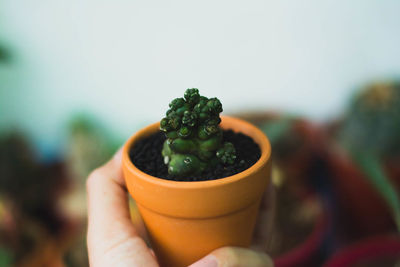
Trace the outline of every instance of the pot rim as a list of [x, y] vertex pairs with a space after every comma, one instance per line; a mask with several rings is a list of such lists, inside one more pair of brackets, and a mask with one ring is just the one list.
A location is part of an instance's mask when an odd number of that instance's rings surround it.
[[[230, 129], [236, 132], [241, 132], [252, 138], [259, 146], [261, 151], [261, 155], [257, 162], [247, 169], [239, 173], [226, 177], [212, 180], [200, 181], [174, 181], [156, 177], [146, 173], [137, 168], [132, 162], [130, 158], [129, 153], [133, 144], [143, 137], [148, 135], [154, 132], [153, 129], [159, 129], [159, 122], [154, 123], [147, 126], [138, 131], [127, 140], [123, 147], [122, 163], [128, 168], [130, 172], [135, 173], [137, 176], [146, 181], [163, 187], [174, 188], [185, 188], [189, 189], [200, 188], [206, 188], [217, 187], [236, 182], [249, 176], [249, 174], [256, 172], [266, 164], [270, 158], [271, 154], [271, 145], [266, 135], [256, 126], [246, 121], [234, 117], [226, 116], [221, 116], [221, 128], [226, 129]], [[224, 127], [225, 122], [239, 126], [233, 128], [231, 127]], [[244, 128], [246, 131], [242, 132]]]

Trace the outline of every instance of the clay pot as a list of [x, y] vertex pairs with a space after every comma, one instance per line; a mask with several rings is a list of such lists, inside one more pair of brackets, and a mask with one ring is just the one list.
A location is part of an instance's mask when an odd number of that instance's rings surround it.
[[232, 176], [216, 180], [191, 182], [171, 181], [151, 176], [141, 171], [133, 165], [128, 154], [137, 141], [158, 131], [160, 123], [155, 123], [144, 128], [131, 137], [124, 146], [123, 155], [123, 171], [129, 193], [135, 200], [148, 232], [151, 244], [159, 261], [162, 266], [186, 266], [205, 256], [213, 250], [225, 246], [237, 246], [246, 247], [250, 245], [260, 203], [264, 192], [270, 183], [270, 160], [271, 150], [269, 141], [262, 131], [250, 123], [231, 117], [222, 117], [221, 128], [226, 130], [228, 129], [248, 135], [261, 147], [261, 158], [247, 170]]

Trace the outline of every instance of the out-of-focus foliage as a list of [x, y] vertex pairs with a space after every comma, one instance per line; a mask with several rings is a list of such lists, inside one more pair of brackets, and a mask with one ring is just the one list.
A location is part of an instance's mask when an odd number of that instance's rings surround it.
[[[34, 154], [30, 146], [25, 139], [18, 133], [12, 133], [3, 136], [0, 140], [0, 175], [0, 193], [8, 197], [24, 202], [17, 196], [21, 193], [21, 190], [30, 190], [29, 187], [37, 183], [30, 175], [37, 171], [37, 166], [34, 160]], [[27, 197], [23, 193], [21, 198]], [[28, 205], [30, 201], [26, 201]]]
[[295, 153], [302, 144], [302, 140], [299, 138], [299, 134], [294, 130], [294, 126], [296, 123], [296, 118], [289, 116], [281, 116], [281, 117], [269, 120], [261, 124], [260, 127], [263, 131], [268, 137], [271, 143], [272, 149], [274, 152], [273, 156], [274, 160], [278, 161], [285, 158], [289, 157]]
[[3, 248], [0, 248], [0, 266], [9, 266], [11, 265], [11, 261], [12, 259], [10, 253], [11, 252], [9, 252]]
[[70, 217], [79, 221], [79, 231], [73, 243], [66, 253], [64, 259], [65, 263], [69, 266], [88, 266], [85, 234], [86, 228], [85, 222], [87, 214], [85, 182], [87, 177], [92, 170], [98, 167], [110, 159], [122, 143], [115, 138], [106, 127], [103, 127], [101, 123], [93, 116], [81, 113], [73, 116], [67, 125], [68, 133], [68, 139], [64, 154], [67, 167], [68, 175], [72, 184], [72, 189], [69, 193], [63, 200], [63, 208]]
[[385, 173], [383, 166], [384, 159], [393, 158], [400, 158], [400, 82], [397, 81], [393, 82], [384, 82], [372, 84], [362, 89], [354, 98], [346, 113], [339, 132], [339, 138], [341, 142], [365, 176], [386, 201], [392, 210], [398, 228], [400, 231], [400, 199], [393, 185], [393, 183]]
[[400, 82], [383, 82], [373, 84], [364, 88], [355, 96], [345, 115], [340, 134], [340, 137], [346, 147], [357, 150], [367, 151], [381, 157], [385, 157], [400, 156]]
[[61, 236], [67, 224], [63, 216], [58, 204], [60, 196], [67, 186], [67, 182], [63, 167], [61, 163], [42, 164], [36, 159], [38, 158], [27, 139], [23, 135], [16, 133], [10, 133], [0, 138], [0, 205], [2, 208], [2, 215], [0, 219], [0, 245], [6, 245], [12, 262], [16, 264], [27, 265], [21, 264], [29, 258], [33, 258], [37, 256], [37, 252], [45, 240], [51, 239], [55, 240]]
[[[0, 250], [0, 266], [10, 266], [4, 262], [9, 261], [11, 265], [26, 266], [54, 266], [64, 260], [71, 266], [87, 266], [87, 259], [86, 242], [84, 237], [86, 214], [86, 197], [84, 183], [88, 174], [95, 168], [107, 161], [120, 145], [97, 120], [87, 115], [77, 115], [68, 123], [69, 137], [64, 155], [60, 155], [62, 162], [52, 161], [44, 163], [39, 160], [39, 156], [30, 142], [23, 134], [16, 132], [4, 133], [0, 138], [0, 248], [4, 247], [8, 250]], [[68, 243], [73, 246], [67, 247]]]
[[393, 213], [394, 219], [400, 232], [400, 200], [397, 192], [390, 180], [386, 175], [378, 158], [368, 153], [358, 152], [354, 152], [352, 156], [356, 163], [376, 189], [386, 201], [391, 209]]
[[4, 46], [0, 44], [0, 63], [3, 62], [7, 63], [10, 62], [11, 58], [11, 54], [9, 50]]
[[107, 161], [116, 151], [122, 142], [117, 141], [95, 118], [85, 114], [78, 114], [72, 118], [69, 124], [69, 137], [66, 149], [67, 159], [70, 175], [76, 179], [81, 181], [85, 181], [87, 176], [91, 171]]
[[7, 199], [12, 200], [17, 209], [23, 210], [25, 212], [35, 214], [40, 209], [44, 209], [49, 206], [53, 206], [53, 199], [62, 189], [65, 182], [65, 176], [59, 175], [62, 173], [61, 166], [54, 165], [50, 166], [45, 166], [38, 162], [36, 155], [28, 141], [20, 133], [11, 133], [0, 138], [0, 193]]
[[68, 175], [70, 179], [72, 190], [63, 201], [63, 207], [70, 216], [81, 220], [85, 220], [87, 215], [86, 198], [85, 182], [90, 172], [107, 161], [116, 151], [122, 142], [118, 142], [101, 123], [92, 116], [85, 114], [77, 114], [72, 117], [67, 126], [68, 132], [68, 138], [64, 152], [64, 159], [66, 163]]

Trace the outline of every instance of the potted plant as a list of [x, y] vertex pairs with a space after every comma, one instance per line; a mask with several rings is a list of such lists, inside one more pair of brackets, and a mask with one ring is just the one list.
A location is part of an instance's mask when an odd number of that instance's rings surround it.
[[345, 231], [354, 238], [368, 235], [395, 231], [396, 227], [400, 230], [400, 201], [397, 193], [400, 188], [400, 178], [399, 174], [400, 164], [400, 82], [382, 82], [369, 85], [355, 95], [343, 119], [330, 128], [332, 149], [326, 154], [334, 177], [333, 184], [336, 189], [339, 206], [340, 218]]
[[159, 122], [152, 124], [137, 132], [126, 142], [123, 152], [123, 172], [129, 192], [135, 200], [148, 232], [151, 244], [160, 263], [166, 266], [187, 266], [217, 248], [224, 246], [249, 246], [263, 193], [270, 184], [270, 157], [271, 151], [269, 141], [263, 132], [253, 125], [245, 121], [231, 117], [218, 117], [223, 107], [218, 99], [200, 96], [197, 89], [187, 89], [184, 97], [172, 101], [166, 117]]

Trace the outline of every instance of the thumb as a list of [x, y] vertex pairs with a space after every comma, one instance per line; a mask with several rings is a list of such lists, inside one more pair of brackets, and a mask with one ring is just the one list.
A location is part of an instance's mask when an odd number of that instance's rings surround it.
[[224, 247], [215, 250], [205, 257], [194, 263], [189, 267], [243, 267], [247, 266], [258, 267], [273, 267], [274, 265], [272, 260], [267, 254], [260, 252], [255, 251], [248, 249], [236, 247]]

